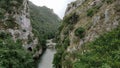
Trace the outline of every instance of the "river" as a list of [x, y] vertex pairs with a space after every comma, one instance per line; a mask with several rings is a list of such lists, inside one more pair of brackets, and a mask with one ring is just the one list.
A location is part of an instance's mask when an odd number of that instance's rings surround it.
[[56, 51], [57, 50], [53, 49], [47, 48], [43, 55], [41, 56], [40, 61], [38, 65], [38, 68], [54, 68], [52, 66], [53, 64], [52, 63], [54, 56], [54, 55]]

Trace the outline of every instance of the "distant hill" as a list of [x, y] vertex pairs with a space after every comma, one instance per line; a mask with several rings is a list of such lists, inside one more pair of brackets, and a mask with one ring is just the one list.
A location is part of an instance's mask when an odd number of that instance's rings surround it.
[[58, 27], [59, 27], [60, 21], [61, 19], [54, 13], [52, 9], [45, 7], [47, 6], [42, 6], [42, 7], [34, 5], [32, 2], [29, 2], [30, 11], [30, 15], [32, 24], [32, 27], [37, 31], [38, 31], [40, 38], [40, 40], [43, 44], [43, 40], [45, 43], [45, 39], [53, 38], [55, 33], [56, 32]]

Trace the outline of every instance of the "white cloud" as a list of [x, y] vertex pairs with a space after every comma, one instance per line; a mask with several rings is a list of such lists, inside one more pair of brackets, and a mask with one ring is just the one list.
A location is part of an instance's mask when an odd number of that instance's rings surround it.
[[35, 4], [39, 6], [47, 6], [49, 8], [53, 9], [56, 14], [61, 18], [63, 17], [68, 3], [72, 2], [70, 1], [76, 1], [74, 0], [29, 0], [31, 1]]

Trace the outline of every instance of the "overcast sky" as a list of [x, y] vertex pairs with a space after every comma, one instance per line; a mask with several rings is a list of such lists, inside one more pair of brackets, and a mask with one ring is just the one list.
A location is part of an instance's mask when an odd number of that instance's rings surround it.
[[74, 0], [29, 0], [32, 1], [35, 5], [40, 6], [47, 6], [49, 8], [53, 9], [56, 14], [61, 18], [63, 18], [68, 2], [69, 3], [73, 1], [76, 1]]

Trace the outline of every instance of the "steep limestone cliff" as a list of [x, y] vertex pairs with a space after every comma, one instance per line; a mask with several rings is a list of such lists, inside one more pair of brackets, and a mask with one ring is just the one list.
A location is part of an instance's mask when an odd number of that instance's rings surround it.
[[[36, 35], [34, 33], [33, 35], [32, 28], [30, 20], [29, 7], [28, 0], [0, 0], [0, 61], [1, 59], [0, 64], [0, 68], [25, 68], [29, 67], [27, 68], [32, 68], [34, 67], [34, 63], [32, 62], [34, 62], [33, 57], [35, 57], [36, 56], [35, 51], [36, 53], [37, 49], [40, 49], [36, 46], [39, 44], [38, 37], [34, 36]], [[40, 51], [42, 51], [41, 49]]]
[[[72, 3], [76, 5], [76, 9], [73, 8], [75, 8], [73, 4], [73, 6], [71, 14], [75, 14], [78, 15], [78, 19], [76, 23], [76, 25], [75, 23], [73, 27], [75, 28], [71, 31], [70, 32], [69, 34], [70, 38], [69, 36], [70, 40], [70, 48], [69, 46], [68, 51], [71, 51], [71, 48], [74, 48], [72, 46], [74, 46], [75, 48], [75, 44], [76, 46], [75, 50], [76, 49], [78, 48], [79, 49], [83, 43], [89, 42], [93, 40], [98, 37], [105, 32], [111, 31], [113, 29], [119, 26], [120, 22], [119, 21], [120, 16], [119, 18], [119, 11], [115, 10], [116, 9], [120, 9], [116, 7], [116, 5], [119, 6], [119, 1], [114, 1], [111, 3], [107, 3], [107, 4], [105, 3], [101, 0], [95, 0], [91, 1], [93, 0], [89, 1], [81, 0], [79, 2], [79, 0], [75, 2], [74, 3]], [[85, 29], [85, 33], [84, 38], [77, 38], [74, 33], [77, 28], [78, 28], [81, 27]], [[83, 5], [79, 6], [81, 5], [77, 5], [77, 3], [81, 3]], [[67, 11], [66, 14], [70, 14], [70, 11]], [[79, 39], [79, 42], [75, 43], [74, 41], [76, 40], [78, 41]], [[74, 23], [74, 19], [72, 22]], [[65, 34], [60, 34], [63, 35]], [[72, 51], [73, 50], [75, 49], [72, 49]], [[65, 27], [64, 29], [66, 29]], [[72, 15], [71, 16], [72, 18]], [[66, 17], [67, 19], [67, 16]], [[63, 31], [64, 33], [64, 30]]]
[[37, 45], [35, 44], [38, 44], [37, 38], [35, 38], [33, 32], [32, 34], [32, 29], [30, 21], [29, 8], [28, 1], [26, 0], [16, 1], [18, 0], [10, 0], [12, 1], [8, 0], [4, 0], [6, 1], [1, 1], [0, 4], [1, 2], [0, 7], [0, 15], [1, 13], [0, 18], [1, 16], [0, 23], [0, 31], [9, 32], [12, 36], [13, 40], [16, 41], [18, 39], [22, 40], [23, 46], [23, 47], [27, 48], [26, 49], [30, 47], [33, 48]]
[[[120, 1], [118, 0], [76, 0], [76, 1], [69, 4], [68, 3], [68, 7], [65, 13], [65, 18], [64, 16], [63, 22], [60, 28], [59, 29], [58, 35], [57, 39], [58, 39], [57, 53], [55, 55], [53, 63], [56, 68], [77, 68], [79, 67], [74, 67], [73, 63], [79, 60], [77, 55], [79, 54], [81, 55], [85, 53], [83, 52], [90, 51], [86, 49], [82, 49], [86, 46], [84, 45], [87, 44], [93, 41], [95, 41], [95, 39], [100, 37], [102, 35], [108, 32], [114, 30], [112, 29], [119, 28], [120, 26], [120, 10], [119, 5], [120, 7]], [[87, 67], [83, 66], [83, 67], [81, 66], [80, 68], [87, 68], [92, 67], [92, 65]], [[85, 60], [84, 62], [86, 62]], [[82, 65], [82, 63], [80, 64]], [[120, 40], [119, 41], [120, 43]], [[119, 43], [118, 44], [119, 46]], [[89, 46], [88, 47], [89, 49]]]

